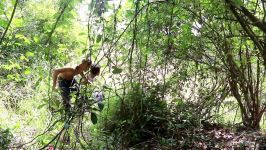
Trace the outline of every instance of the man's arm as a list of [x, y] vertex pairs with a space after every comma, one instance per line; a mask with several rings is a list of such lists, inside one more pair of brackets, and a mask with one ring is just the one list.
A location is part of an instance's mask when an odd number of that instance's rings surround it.
[[87, 79], [83, 72], [79, 74], [81, 75], [84, 82], [82, 83], [86, 84], [90, 84], [91, 82], [87, 80]]

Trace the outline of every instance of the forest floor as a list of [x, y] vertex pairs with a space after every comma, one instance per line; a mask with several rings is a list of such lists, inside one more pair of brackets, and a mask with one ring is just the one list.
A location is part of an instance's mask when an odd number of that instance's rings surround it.
[[136, 148], [145, 149], [154, 149], [158, 150], [159, 149], [163, 150], [172, 149], [180, 149], [184, 150], [188, 149], [195, 150], [193, 149], [212, 150], [266, 150], [266, 131], [244, 130], [240, 130], [232, 129], [218, 125], [210, 124], [202, 128], [193, 130], [194, 131], [188, 130], [182, 130], [178, 131], [179, 133], [177, 142], [173, 144], [162, 144], [161, 140], [154, 138], [138, 145]]
[[195, 147], [202, 149], [253, 149], [251, 150], [259, 149], [266, 149], [266, 135], [265, 133], [261, 131], [247, 130], [242, 130], [236, 131], [233, 129], [224, 128], [220, 127], [214, 127], [212, 128], [202, 129], [202, 131], [198, 133], [201, 137], [200, 140], [195, 140]]

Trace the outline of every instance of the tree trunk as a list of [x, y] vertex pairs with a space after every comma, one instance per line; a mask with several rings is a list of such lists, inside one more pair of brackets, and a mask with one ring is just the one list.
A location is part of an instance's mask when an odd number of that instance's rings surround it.
[[[236, 60], [234, 60], [232, 49], [229, 45], [229, 42], [225, 41], [223, 46], [223, 50], [225, 57], [225, 61], [226, 65], [228, 68], [228, 74], [227, 74], [229, 82], [230, 89], [232, 94], [236, 99], [240, 107], [241, 117], [242, 117], [243, 125], [248, 128], [257, 130], [261, 128], [259, 124], [262, 117], [264, 110], [265, 112], [265, 106], [263, 109], [261, 106], [259, 92], [261, 87], [259, 83], [258, 83], [261, 76], [260, 75], [260, 68], [258, 63], [258, 65], [256, 74], [257, 74], [256, 78], [255, 80], [253, 75], [254, 73], [254, 68], [252, 68], [252, 64], [250, 63], [251, 57], [251, 55], [247, 49], [245, 54], [240, 54], [247, 59], [241, 64], [245, 64], [245, 69], [241, 69], [236, 63]], [[242, 61], [244, 60], [239, 60]]]

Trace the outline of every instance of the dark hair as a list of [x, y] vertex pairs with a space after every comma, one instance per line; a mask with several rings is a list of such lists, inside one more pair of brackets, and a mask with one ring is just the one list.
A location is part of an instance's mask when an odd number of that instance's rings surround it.
[[100, 66], [96, 64], [93, 64], [91, 67], [91, 68], [90, 72], [95, 75], [98, 75], [100, 72]]

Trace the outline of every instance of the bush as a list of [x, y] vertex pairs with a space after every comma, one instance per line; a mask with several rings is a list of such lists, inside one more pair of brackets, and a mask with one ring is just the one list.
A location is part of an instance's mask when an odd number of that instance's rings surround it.
[[177, 99], [170, 105], [172, 113], [171, 114], [172, 117], [170, 118], [172, 119], [171, 122], [175, 124], [177, 128], [185, 128], [185, 129], [198, 127], [200, 124], [200, 120], [202, 117], [202, 115], [198, 112], [194, 111], [198, 108], [193, 103], [182, 101], [184, 100], [178, 99]]
[[[189, 140], [184, 144], [188, 144], [194, 139], [193, 133], [188, 131], [192, 131], [196, 128], [200, 127], [200, 114], [198, 114], [194, 111], [196, 106], [182, 100], [173, 100], [172, 103], [168, 104], [162, 95], [163, 86], [155, 86], [143, 89], [139, 84], [135, 84], [133, 88], [129, 88], [124, 96], [116, 96], [109, 99], [108, 106], [103, 110], [101, 118], [97, 126], [97, 134], [95, 131], [93, 136], [97, 135], [98, 139], [105, 139], [101, 143], [105, 148], [107, 145], [112, 149], [120, 149], [133, 147], [139, 149], [143, 148], [144, 145], [148, 149], [158, 148], [165, 149], [165, 147], [172, 148], [180, 145], [179, 141], [184, 141], [183, 137]], [[94, 144], [99, 143], [99, 140], [94, 142]]]
[[155, 136], [163, 136], [166, 132], [168, 124], [167, 121], [167, 117], [169, 113], [166, 102], [160, 98], [160, 93], [159, 95], [160, 87], [158, 86], [150, 88], [144, 92], [139, 84], [135, 84], [133, 88], [129, 90], [123, 99], [114, 99], [110, 101], [110, 105], [109, 110], [105, 109], [103, 113], [103, 117], [104, 119], [99, 127], [103, 129], [103, 130], [108, 136], [112, 136], [112, 138], [115, 143], [113, 143], [110, 145], [116, 144], [121, 145], [125, 147], [130, 147], [138, 143], [142, 142], [151, 138]]
[[10, 131], [9, 129], [2, 129], [0, 126], [0, 148], [1, 150], [5, 150], [8, 149], [9, 144], [11, 143], [11, 138], [12, 140], [13, 136]]

